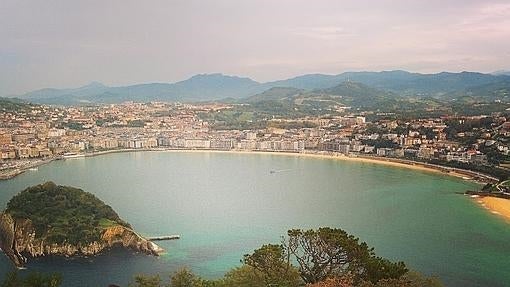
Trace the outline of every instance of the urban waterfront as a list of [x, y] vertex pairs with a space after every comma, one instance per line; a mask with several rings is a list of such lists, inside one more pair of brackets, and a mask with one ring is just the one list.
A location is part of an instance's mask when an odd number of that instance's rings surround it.
[[[456, 193], [479, 187], [476, 184], [451, 177], [431, 173], [364, 163], [274, 155], [199, 152], [133, 152], [54, 162], [9, 180], [0, 182], [0, 202], [3, 206], [17, 192], [29, 186], [50, 180], [60, 184], [76, 186], [93, 193], [110, 205], [142, 235], [181, 234], [181, 240], [161, 243], [168, 253], [158, 258], [141, 255], [135, 255], [117, 250], [96, 258], [76, 259], [47, 258], [34, 261], [27, 266], [28, 270], [57, 271], [64, 275], [64, 286], [106, 286], [110, 283], [125, 285], [136, 273], [156, 273], [167, 274], [183, 266], [188, 266], [203, 277], [216, 278], [238, 264], [243, 254], [250, 252], [264, 243], [275, 242], [291, 228], [309, 228], [321, 226], [341, 227], [375, 247], [379, 255], [395, 260], [404, 260], [411, 268], [430, 275], [438, 275], [447, 286], [501, 286], [510, 280], [510, 274], [502, 267], [510, 264], [507, 254], [510, 250], [510, 230], [507, 223], [479, 207], [470, 198]], [[11, 268], [6, 256], [1, 256], [0, 269], [4, 272]]]

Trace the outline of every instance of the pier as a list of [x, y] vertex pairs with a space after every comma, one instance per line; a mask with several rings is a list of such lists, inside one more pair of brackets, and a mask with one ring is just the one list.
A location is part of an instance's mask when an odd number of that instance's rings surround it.
[[156, 241], [173, 240], [180, 239], [180, 235], [167, 235], [165, 236], [161, 236], [147, 237], [148, 240], [152, 241]]

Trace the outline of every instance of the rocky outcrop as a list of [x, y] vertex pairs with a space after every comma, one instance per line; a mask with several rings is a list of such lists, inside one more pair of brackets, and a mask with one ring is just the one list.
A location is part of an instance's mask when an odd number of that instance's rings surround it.
[[96, 255], [115, 246], [120, 246], [148, 254], [158, 256], [163, 250], [159, 246], [139, 235], [131, 229], [120, 225], [115, 225], [104, 229], [100, 240], [83, 244], [73, 245], [65, 242], [60, 244], [50, 243], [45, 242], [45, 237], [37, 236], [30, 220], [26, 219], [14, 219], [9, 213], [2, 213], [0, 216], [0, 247], [17, 267], [21, 267], [26, 263], [28, 258], [53, 255], [69, 257], [76, 256], [89, 256]]
[[15, 220], [8, 214], [2, 213], [0, 216], [0, 247], [4, 252], [12, 261], [15, 265], [19, 267], [23, 266], [26, 262], [26, 258], [17, 252], [16, 246], [15, 233], [16, 228], [15, 225]]

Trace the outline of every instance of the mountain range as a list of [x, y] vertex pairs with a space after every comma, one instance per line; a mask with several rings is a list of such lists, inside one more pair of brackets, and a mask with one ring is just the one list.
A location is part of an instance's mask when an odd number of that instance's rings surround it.
[[[423, 96], [447, 99], [467, 96], [472, 97], [480, 97], [487, 100], [491, 100], [509, 97], [510, 87], [510, 76], [503, 72], [492, 74], [486, 74], [474, 72], [423, 74], [397, 70], [398, 71], [366, 72], [347, 72], [335, 75], [317, 74], [309, 74], [284, 80], [261, 83], [248, 78], [218, 74], [202, 74], [196, 75], [186, 80], [174, 83], [153, 83], [116, 87], [111, 87], [95, 82], [79, 88], [69, 89], [58, 89], [50, 88], [38, 90], [17, 96], [18, 98], [35, 103], [71, 105], [93, 103], [117, 103], [125, 101], [136, 101], [140, 102], [155, 101], [174, 101], [185, 102], [216, 101], [228, 98], [232, 100], [249, 99], [253, 96], [263, 93], [273, 88], [291, 88], [301, 91], [320, 91], [324, 93], [331, 92], [327, 90], [346, 82], [355, 82], [364, 85], [364, 90], [371, 94], [383, 93], [398, 96]], [[360, 87], [356, 85], [344, 85], [342, 93], [349, 93], [351, 89]]]

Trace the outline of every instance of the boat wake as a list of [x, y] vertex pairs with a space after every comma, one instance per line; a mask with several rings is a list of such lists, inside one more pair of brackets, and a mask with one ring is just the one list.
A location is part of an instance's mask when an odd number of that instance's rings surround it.
[[295, 170], [293, 169], [283, 169], [281, 170], [272, 170], [271, 169], [270, 174], [280, 173], [283, 172], [287, 172]]

